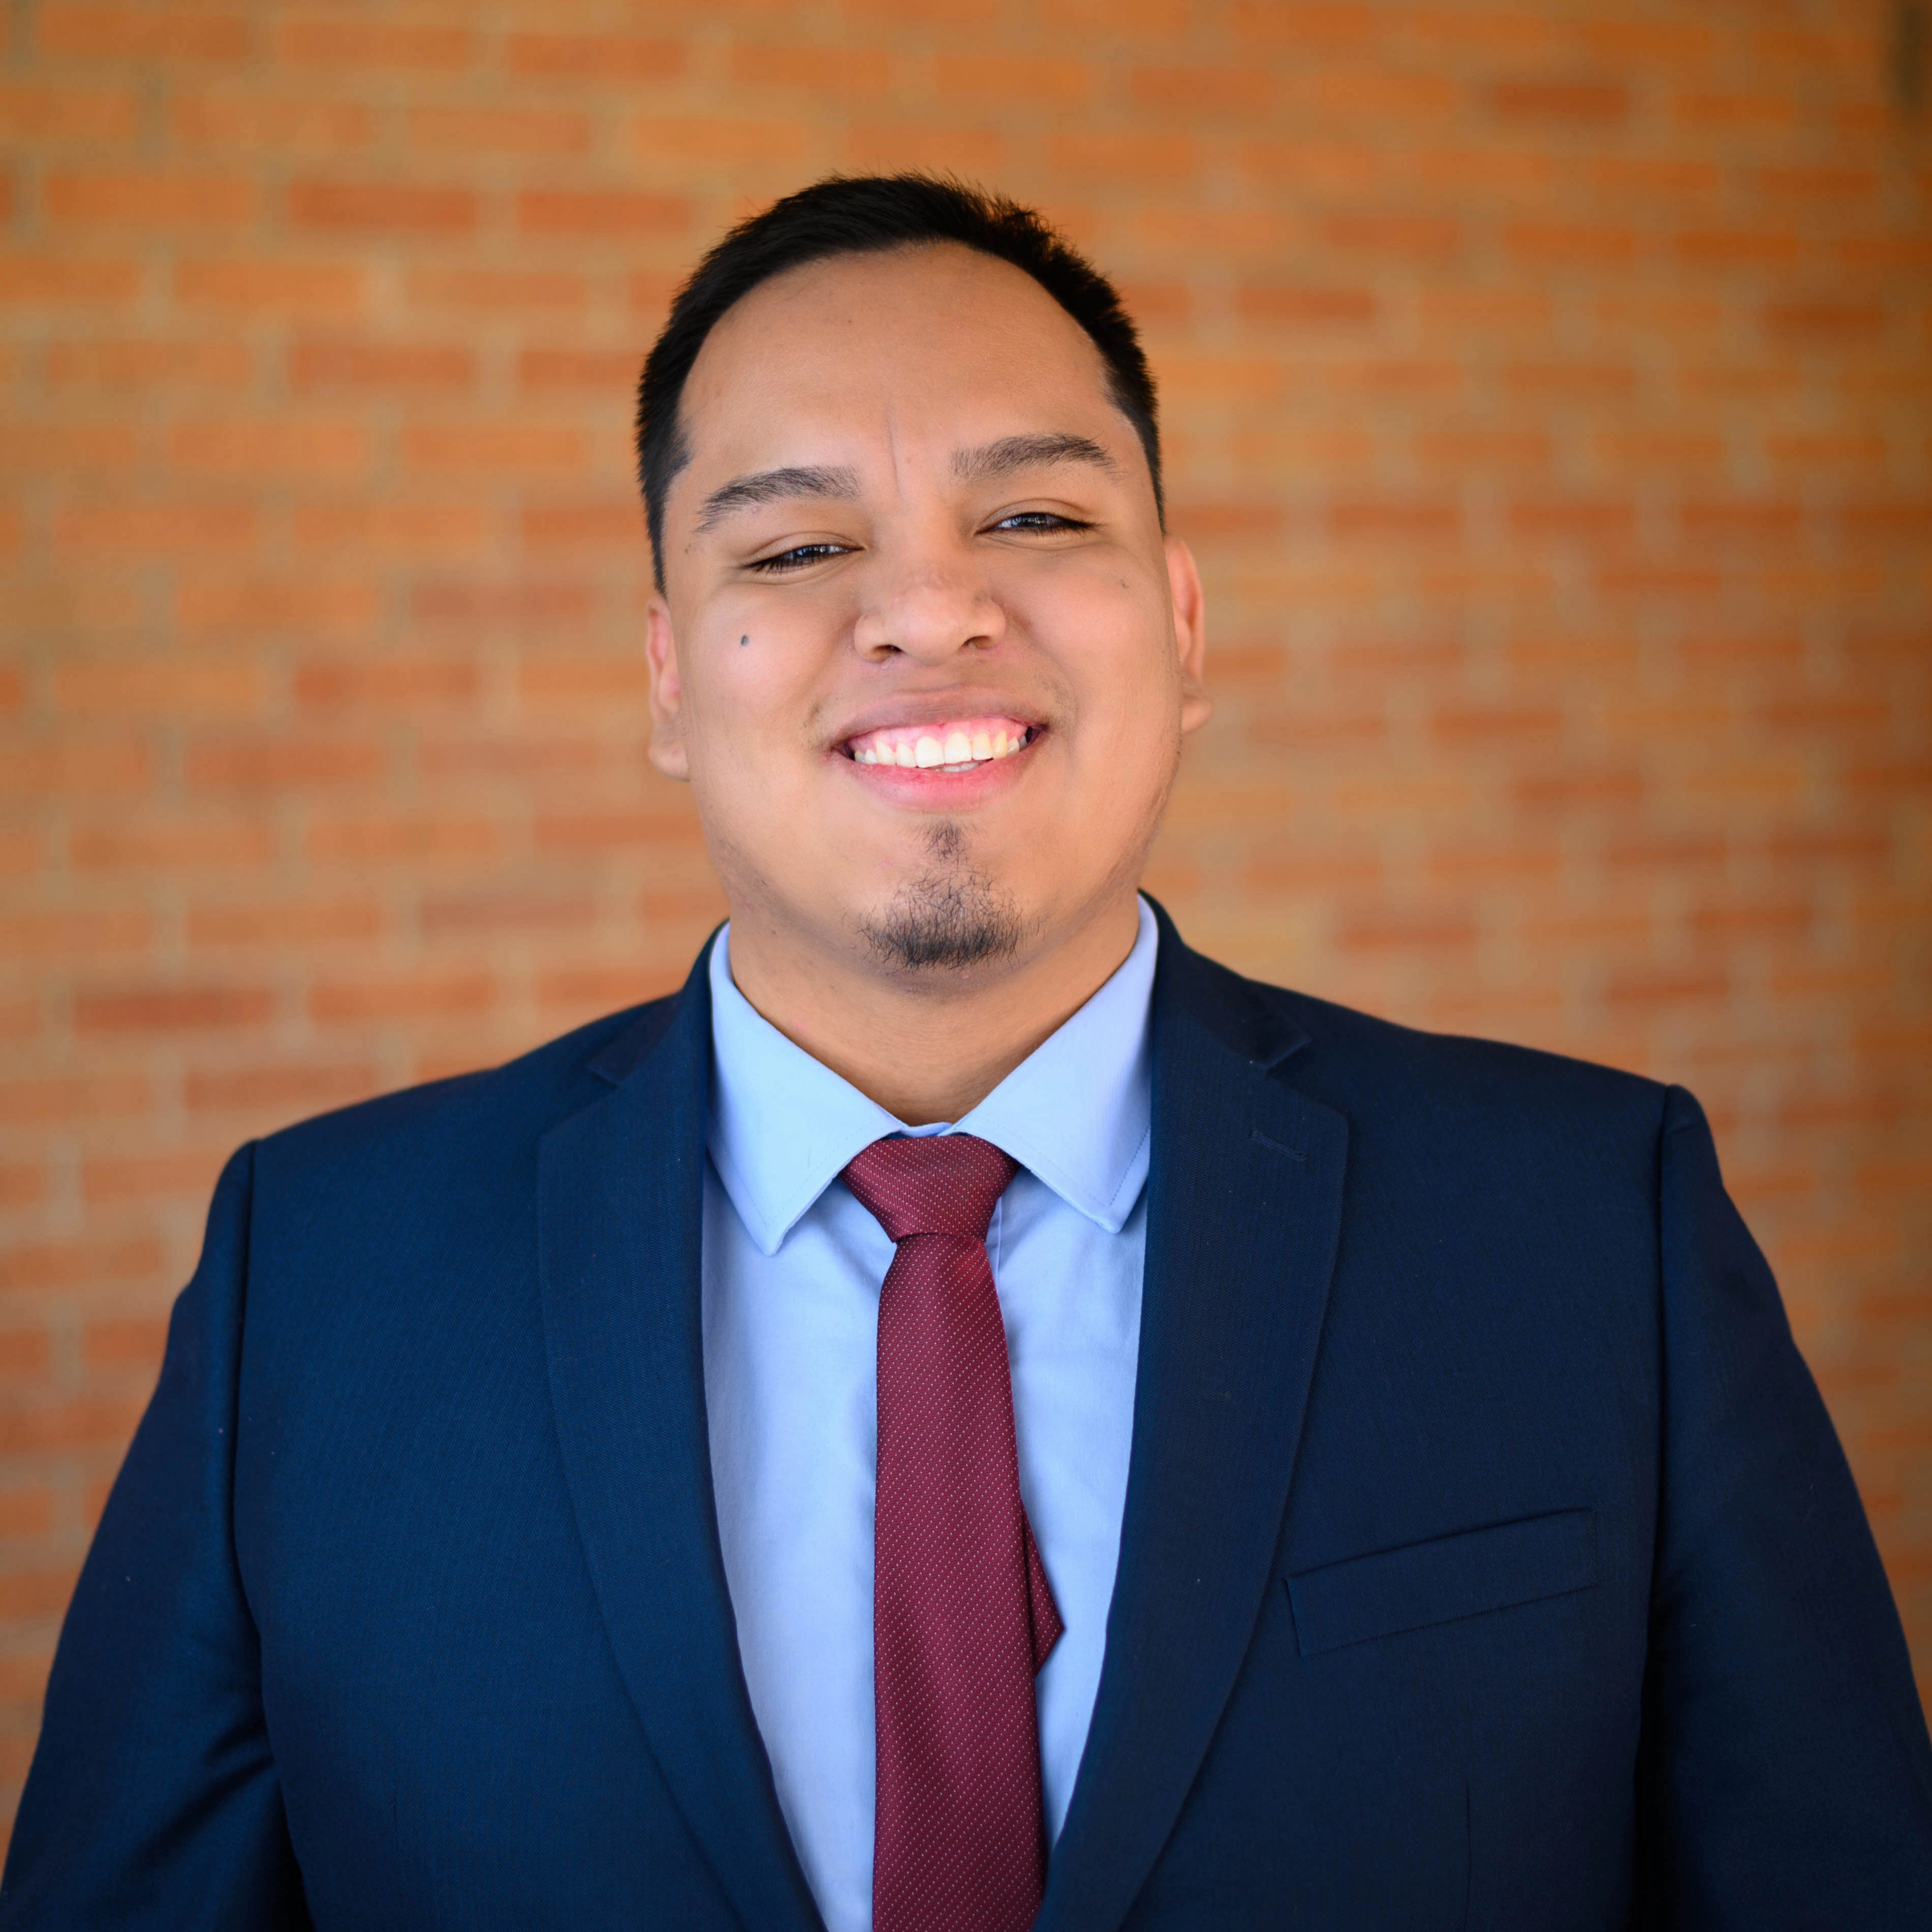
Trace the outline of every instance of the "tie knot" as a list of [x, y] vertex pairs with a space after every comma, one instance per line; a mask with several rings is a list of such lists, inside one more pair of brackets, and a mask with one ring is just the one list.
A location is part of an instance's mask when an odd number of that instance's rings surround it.
[[1018, 1162], [991, 1143], [969, 1135], [948, 1134], [915, 1138], [892, 1137], [877, 1141], [861, 1151], [844, 1171], [843, 1177], [854, 1196], [875, 1216], [895, 1244], [920, 1234], [944, 1234], [983, 1243], [995, 1204], [1018, 1171]]

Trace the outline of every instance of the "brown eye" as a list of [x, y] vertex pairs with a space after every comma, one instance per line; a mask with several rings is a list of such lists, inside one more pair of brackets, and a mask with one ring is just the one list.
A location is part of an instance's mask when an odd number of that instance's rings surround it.
[[1016, 512], [996, 522], [989, 528], [998, 532], [1081, 532], [1090, 530], [1094, 526], [1084, 521], [1048, 512]]
[[746, 567], [752, 571], [766, 574], [779, 574], [802, 569], [830, 557], [852, 554], [849, 548], [827, 542], [798, 546], [772, 556], [754, 561]]

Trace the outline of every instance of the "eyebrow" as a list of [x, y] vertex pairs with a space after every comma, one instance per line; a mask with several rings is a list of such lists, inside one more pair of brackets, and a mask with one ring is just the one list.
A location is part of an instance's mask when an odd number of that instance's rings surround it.
[[952, 460], [953, 472], [964, 482], [982, 482], [998, 480], [1019, 470], [1060, 463], [1076, 462], [1115, 474], [1118, 467], [1105, 449], [1089, 438], [1070, 433], [1049, 432], [1012, 436], [976, 448], [956, 452]]
[[796, 498], [855, 498], [860, 494], [857, 473], [850, 469], [790, 466], [746, 475], [733, 479], [707, 496], [700, 506], [697, 528], [700, 534], [710, 531], [734, 513], [746, 508]]

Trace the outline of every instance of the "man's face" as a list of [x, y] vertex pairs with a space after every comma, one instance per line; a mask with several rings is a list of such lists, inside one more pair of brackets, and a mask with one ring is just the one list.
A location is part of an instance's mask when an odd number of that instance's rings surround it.
[[892, 971], [953, 974], [1034, 957], [1130, 897], [1175, 772], [1181, 735], [1204, 720], [1198, 584], [1185, 547], [1162, 536], [1147, 464], [1132, 426], [1109, 398], [1103, 362], [1086, 334], [1029, 276], [995, 258], [943, 244], [818, 262], [764, 283], [722, 319], [697, 358], [681, 403], [688, 460], [664, 505], [664, 594], [650, 608], [655, 764], [690, 782], [734, 916]]

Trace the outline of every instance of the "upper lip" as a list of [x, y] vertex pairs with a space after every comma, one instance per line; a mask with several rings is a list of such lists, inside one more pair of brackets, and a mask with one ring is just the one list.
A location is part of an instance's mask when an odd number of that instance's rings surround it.
[[1046, 723], [1035, 707], [997, 694], [976, 690], [930, 694], [908, 694], [873, 705], [838, 728], [830, 739], [830, 748], [838, 749], [868, 733], [883, 729], [944, 723], [977, 718], [1010, 718], [1036, 730]]

